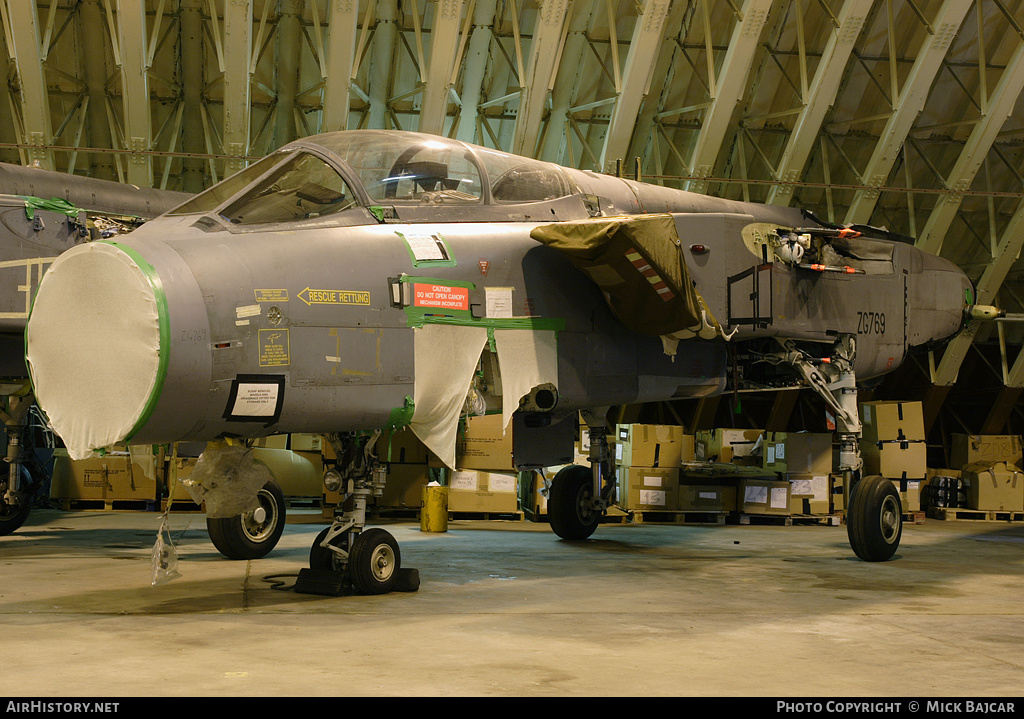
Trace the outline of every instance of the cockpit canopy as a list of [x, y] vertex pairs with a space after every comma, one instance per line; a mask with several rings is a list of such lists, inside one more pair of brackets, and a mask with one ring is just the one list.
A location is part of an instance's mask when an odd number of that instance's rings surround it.
[[168, 214], [216, 213], [235, 226], [320, 218], [358, 206], [368, 207], [461, 206], [504, 205], [543, 202], [582, 193], [566, 172], [557, 165], [471, 145], [441, 137], [417, 133], [365, 130], [329, 133], [291, 143], [187, 201]]

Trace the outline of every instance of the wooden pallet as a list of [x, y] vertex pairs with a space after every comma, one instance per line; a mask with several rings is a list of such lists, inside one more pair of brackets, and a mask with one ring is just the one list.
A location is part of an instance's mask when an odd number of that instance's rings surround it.
[[449, 511], [449, 521], [466, 520], [510, 521], [525, 521], [525, 513], [521, 511], [509, 512], [471, 512]]
[[52, 498], [53, 502], [57, 503], [62, 511], [114, 511], [137, 512], [156, 512], [159, 506], [156, 500], [125, 499], [127, 500], [109, 499], [88, 500], [82, 499], [64, 499]]
[[1024, 512], [1005, 510], [978, 510], [962, 508], [944, 508], [932, 507], [927, 512], [927, 517], [947, 521], [961, 521], [994, 522], [1006, 523], [1011, 522], [1024, 522]]
[[[190, 499], [175, 498], [170, 504], [170, 512], [181, 512], [185, 513], [192, 512], [205, 512], [205, 507], [201, 504], [197, 504]], [[168, 500], [164, 499], [161, 503], [161, 512], [167, 511], [168, 505]]]
[[641, 524], [670, 524], [725, 525], [726, 512], [706, 512], [655, 510], [628, 510], [623, 515], [610, 518], [613, 523], [616, 519], [620, 523]]
[[743, 525], [760, 524], [768, 524], [788, 526], [812, 525], [835, 526], [841, 525], [841, 517], [837, 515], [805, 515], [801, 514], [781, 515], [768, 515], [737, 513], [730, 518], [731, 523]]
[[908, 511], [903, 513], [902, 517], [904, 524], [925, 524], [926, 513], [922, 511]]

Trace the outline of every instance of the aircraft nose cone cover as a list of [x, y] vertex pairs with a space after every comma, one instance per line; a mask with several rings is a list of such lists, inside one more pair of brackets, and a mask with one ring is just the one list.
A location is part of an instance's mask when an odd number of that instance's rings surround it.
[[77, 246], [60, 255], [42, 278], [26, 328], [26, 355], [37, 401], [64, 442], [72, 459], [81, 459], [93, 455], [93, 451], [127, 440], [145, 423], [160, 392], [165, 368], [166, 303], [161, 283], [153, 268], [133, 250], [112, 243], [98, 242]]

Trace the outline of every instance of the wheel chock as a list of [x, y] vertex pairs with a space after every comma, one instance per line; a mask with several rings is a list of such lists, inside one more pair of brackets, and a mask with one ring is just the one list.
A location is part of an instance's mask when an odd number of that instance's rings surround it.
[[391, 591], [412, 592], [417, 591], [420, 585], [419, 569], [411, 568], [403, 568], [398, 569], [398, 574], [394, 585]]
[[331, 596], [341, 596], [352, 593], [352, 588], [347, 576], [346, 572], [334, 570], [317, 570], [309, 568], [302, 568], [299, 573], [293, 588], [298, 593]]

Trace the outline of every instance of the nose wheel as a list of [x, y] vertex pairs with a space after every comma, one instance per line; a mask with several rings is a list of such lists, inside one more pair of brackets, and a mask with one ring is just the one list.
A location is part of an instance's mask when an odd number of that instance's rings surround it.
[[383, 528], [370, 528], [357, 532], [350, 521], [341, 520], [319, 533], [310, 549], [310, 570], [302, 570], [295, 589], [301, 593], [329, 594], [336, 595], [351, 593], [370, 595], [385, 594], [394, 591], [416, 591], [419, 587], [419, 570], [401, 567], [401, 553], [397, 540]]

